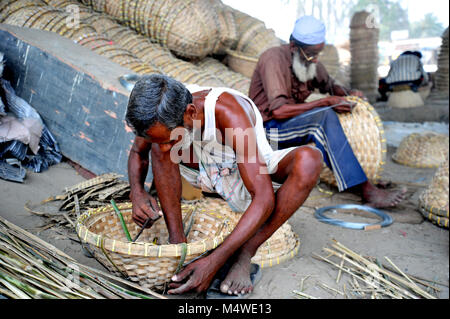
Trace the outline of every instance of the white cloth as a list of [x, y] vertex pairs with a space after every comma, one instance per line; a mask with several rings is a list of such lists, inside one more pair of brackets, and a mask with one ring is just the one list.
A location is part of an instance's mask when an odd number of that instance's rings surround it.
[[[291, 151], [297, 147], [274, 151], [271, 147], [266, 138], [262, 118], [256, 106], [248, 97], [237, 91], [227, 88], [204, 88], [197, 86], [186, 86], [192, 93], [207, 89], [212, 89], [205, 98], [204, 109], [205, 122], [203, 135], [201, 141], [193, 141], [193, 147], [196, 158], [199, 160], [199, 171], [194, 170], [180, 164], [180, 173], [188, 182], [206, 192], [217, 193], [227, 202], [232, 210], [238, 212], [245, 212], [251, 202], [251, 197], [243, 182], [238, 169], [235, 152], [231, 147], [224, 145], [216, 140], [215, 109], [216, 102], [220, 95], [225, 92], [244, 98], [251, 104], [256, 119], [256, 123], [254, 127], [259, 154], [264, 158], [269, 174], [276, 172], [279, 162]], [[277, 183], [272, 183], [275, 190], [282, 186]]]
[[409, 54], [399, 56], [396, 60], [394, 60], [391, 64], [390, 70], [386, 78], [386, 83], [389, 84], [400, 82], [415, 81], [419, 79], [423, 76], [424, 78], [423, 84], [428, 83], [428, 76], [424, 69], [419, 57], [415, 55]]

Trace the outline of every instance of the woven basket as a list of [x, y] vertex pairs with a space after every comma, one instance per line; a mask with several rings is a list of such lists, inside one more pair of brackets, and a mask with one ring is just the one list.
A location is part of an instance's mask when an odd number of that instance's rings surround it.
[[404, 138], [401, 142], [395, 153], [393, 154], [392, 159], [396, 162], [407, 166], [423, 168], [430, 168], [437, 167], [444, 161], [445, 161], [449, 151], [449, 138], [447, 135], [439, 134], [432, 132], [426, 133], [413, 133]]
[[227, 50], [227, 63], [230, 69], [243, 75], [249, 78], [251, 78], [256, 67], [257, 61], [258, 63], [258, 58], [254, 56], [249, 56], [241, 52], [236, 51], [232, 50]]
[[82, 2], [93, 7], [97, 11], [106, 13], [141, 34], [152, 38], [163, 46], [168, 48], [179, 56], [190, 58], [202, 58], [209, 54], [213, 53], [215, 47], [218, 41], [218, 28], [216, 23], [217, 17], [215, 8], [211, 6], [208, 0], [156, 0], [152, 1], [148, 0], [82, 0]]
[[448, 154], [445, 161], [441, 163], [429, 186], [419, 197], [419, 209], [423, 216], [438, 225], [447, 228], [449, 228], [448, 218], [449, 220], [449, 161]]
[[[111, 205], [91, 210], [81, 215], [78, 220], [76, 229], [81, 241], [89, 246], [93, 252], [95, 257], [112, 272], [124, 276], [146, 288], [160, 288], [169, 281], [178, 268], [207, 251], [216, 248], [229, 235], [236, 225], [241, 215], [231, 211], [224, 200], [206, 198], [194, 204], [182, 204], [182, 215], [185, 220], [185, 224], [190, 224], [190, 216], [193, 216], [192, 227], [187, 237], [188, 244], [167, 244], [168, 234], [164, 220], [160, 219], [149, 229], [144, 230], [138, 241], [134, 243], [128, 242], [120, 223]], [[292, 231], [289, 225], [285, 224], [267, 241], [258, 250], [252, 261], [258, 263], [263, 267], [271, 266], [282, 262], [296, 255], [300, 244], [297, 237]], [[117, 205], [123, 216], [133, 239], [140, 229], [131, 219], [131, 203], [123, 203]]]
[[[357, 97], [351, 96], [345, 98], [357, 104], [351, 113], [344, 113], [338, 114], [339, 121], [350, 145], [368, 179], [373, 182], [377, 182], [379, 178], [386, 160], [387, 147], [382, 122], [376, 110], [367, 102]], [[335, 186], [337, 185], [333, 172], [324, 164], [320, 177], [322, 181]], [[315, 94], [314, 98], [308, 99], [308, 101], [325, 97], [320, 94]]]
[[438, 62], [438, 69], [436, 73], [436, 86], [437, 90], [448, 93], [449, 91], [449, 27], [444, 32], [442, 36], [442, 42], [439, 53]]
[[[167, 244], [168, 234], [164, 220], [160, 219], [149, 229], [144, 230], [138, 241], [134, 243], [127, 241], [124, 232], [112, 206], [108, 205], [100, 208], [91, 210], [80, 216], [77, 225], [77, 232], [81, 240], [89, 245], [93, 252], [95, 257], [113, 273], [121, 274], [147, 288], [161, 286], [168, 282], [179, 266], [197, 257], [206, 251], [216, 248], [232, 230], [232, 226], [237, 222], [230, 220], [231, 217], [222, 215], [213, 208], [200, 207], [192, 214], [194, 222], [187, 238], [188, 244]], [[132, 238], [141, 230], [131, 219], [131, 202], [117, 205], [123, 216]], [[183, 218], [187, 216], [188, 212], [192, 211], [192, 205], [182, 205]], [[181, 257], [185, 251], [185, 258]]]
[[388, 98], [387, 105], [394, 108], [411, 108], [424, 106], [424, 102], [420, 93], [412, 91], [408, 88], [407, 90], [398, 91], [394, 91], [390, 93]]
[[326, 44], [323, 49], [320, 53], [318, 59], [325, 67], [327, 71], [332, 78], [336, 78], [337, 75], [339, 70], [339, 55], [336, 47], [332, 45], [328, 44]]

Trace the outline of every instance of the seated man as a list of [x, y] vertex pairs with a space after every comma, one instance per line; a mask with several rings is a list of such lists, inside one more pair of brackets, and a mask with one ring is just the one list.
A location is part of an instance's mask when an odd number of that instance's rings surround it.
[[322, 166], [322, 155], [315, 147], [305, 146], [273, 151], [266, 139], [261, 117], [256, 107], [249, 98], [234, 90], [221, 88], [195, 89], [192, 94], [184, 85], [164, 75], [151, 75], [143, 78], [137, 82], [130, 96], [126, 117], [128, 125], [133, 129], [136, 135], [129, 157], [128, 170], [131, 191], [130, 195], [133, 205], [133, 220], [141, 226], [147, 218], [158, 219], [161, 215], [156, 202], [144, 189], [144, 182], [148, 169], [150, 151], [154, 182], [169, 233], [169, 242], [174, 244], [186, 242], [182, 224], [181, 207], [181, 175], [197, 186], [208, 192], [216, 192], [227, 201], [233, 210], [243, 213], [239, 223], [223, 243], [210, 254], [190, 264], [173, 278], [168, 294], [183, 293], [193, 289], [199, 292], [208, 288], [214, 276], [226, 261], [233, 263], [227, 275], [220, 285], [221, 292], [231, 294], [243, 294], [251, 292], [253, 288], [250, 278], [250, 262], [260, 245], [268, 239], [304, 202], [317, 182]]
[[419, 87], [427, 85], [429, 83], [429, 79], [428, 75], [423, 68], [423, 65], [421, 61], [422, 55], [419, 51], [405, 51], [395, 60], [391, 64], [389, 72], [386, 78], [380, 79], [379, 86], [379, 92], [381, 95], [381, 100], [387, 101], [387, 92], [393, 91], [396, 86], [405, 85], [409, 86], [413, 92], [417, 92]]
[[[329, 76], [325, 68], [318, 60], [318, 56], [324, 46], [325, 36], [325, 27], [323, 23], [310, 16], [305, 16], [297, 20], [290, 39], [290, 43], [268, 49], [260, 57], [251, 80], [249, 95], [261, 112], [268, 139], [278, 143], [278, 147], [282, 149], [288, 147], [304, 145], [313, 141], [321, 151], [325, 162], [335, 175], [339, 191], [350, 189], [362, 192], [363, 199], [368, 205], [379, 208], [396, 206], [403, 198], [406, 190], [391, 192], [381, 189], [370, 183], [353, 152], [338, 119], [336, 112], [351, 112], [353, 105], [346, 100], [343, 96], [350, 94], [363, 97], [362, 93], [358, 91], [350, 91], [343, 87], [335, 84], [334, 80]], [[330, 96], [311, 102], [304, 102], [316, 88], [324, 94], [329, 92]]]

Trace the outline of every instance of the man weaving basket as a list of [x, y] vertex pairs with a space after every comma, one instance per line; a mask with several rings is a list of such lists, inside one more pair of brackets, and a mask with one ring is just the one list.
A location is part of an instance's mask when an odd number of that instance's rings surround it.
[[[251, 80], [249, 95], [261, 112], [268, 139], [277, 142], [280, 149], [314, 142], [322, 153], [326, 164], [333, 171], [339, 191], [350, 189], [361, 193], [364, 201], [370, 206], [379, 208], [396, 206], [404, 197], [406, 190], [391, 192], [377, 187], [369, 181], [353, 151], [342, 128], [336, 113], [351, 112], [353, 105], [343, 97], [347, 95], [363, 96], [362, 92], [347, 89], [339, 85], [330, 77], [325, 68], [318, 60], [319, 53], [323, 50], [325, 39], [325, 27], [323, 23], [311, 16], [303, 16], [297, 20], [290, 39], [290, 43], [268, 49], [260, 57]], [[315, 89], [329, 96], [310, 102], [305, 101]]]
[[266, 241], [304, 202], [317, 182], [322, 166], [322, 157], [320, 151], [311, 146], [294, 147], [278, 151], [273, 151], [266, 138], [261, 116], [252, 101], [244, 95], [231, 89], [219, 88], [191, 88], [191, 92], [182, 84], [171, 78], [161, 75], [151, 75], [143, 78], [137, 82], [130, 96], [126, 117], [128, 125], [133, 129], [136, 135], [129, 157], [128, 170], [133, 208], [133, 220], [141, 226], [147, 218], [158, 219], [161, 215], [155, 199], [144, 190], [144, 182], [149, 166], [150, 152], [154, 182], [169, 233], [169, 243], [187, 242], [183, 230], [180, 202], [181, 198], [181, 176], [185, 177], [189, 182], [206, 192], [217, 193], [226, 200], [232, 209], [243, 214], [235, 228], [222, 244], [208, 255], [188, 265], [171, 280], [169, 294], [178, 294], [193, 290], [198, 292], [207, 290], [216, 274], [227, 261], [232, 266], [220, 285], [220, 292], [235, 295], [249, 294], [253, 289], [250, 274], [251, 260], [260, 245]]

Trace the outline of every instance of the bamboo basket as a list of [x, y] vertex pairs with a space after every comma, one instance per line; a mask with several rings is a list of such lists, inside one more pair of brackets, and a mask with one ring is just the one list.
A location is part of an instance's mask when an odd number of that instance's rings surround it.
[[419, 209], [424, 217], [430, 220], [440, 226], [447, 228], [449, 227], [448, 221], [449, 217], [449, 161], [448, 154], [445, 161], [441, 163], [429, 186], [419, 197]]
[[442, 43], [440, 49], [438, 60], [438, 69], [436, 73], [436, 87], [438, 91], [444, 92], [448, 94], [449, 90], [449, 29], [448, 26], [442, 35]]
[[196, 66], [205, 72], [209, 73], [221, 80], [225, 85], [225, 86], [236, 90], [241, 92], [246, 95], [248, 95], [250, 84], [250, 78], [245, 76], [240, 73], [232, 71], [225, 65], [219, 61], [210, 57], [208, 57], [196, 63]]
[[[387, 151], [386, 140], [382, 123], [380, 118], [374, 107], [367, 102], [357, 97], [349, 96], [345, 99], [358, 103], [351, 113], [344, 113], [338, 114], [339, 121], [350, 145], [363, 170], [370, 181], [375, 182], [379, 180], [383, 167], [386, 162], [386, 155]], [[335, 186], [337, 185], [333, 172], [324, 164], [320, 177], [322, 181]], [[316, 94], [315, 98], [308, 99], [308, 101], [325, 97], [321, 94]]]
[[412, 91], [408, 85], [406, 89], [400, 90], [395, 90], [389, 94], [387, 105], [394, 108], [411, 108], [424, 106], [424, 101], [420, 93]]
[[[162, 288], [182, 266], [205, 252], [216, 248], [232, 231], [238, 222], [241, 214], [233, 213], [224, 200], [207, 198], [196, 203], [182, 204], [182, 214], [185, 226], [190, 224], [191, 216], [193, 221], [187, 237], [187, 244], [167, 244], [168, 232], [163, 219], [158, 220], [151, 228], [144, 231], [137, 242], [128, 242], [119, 220], [112, 206], [108, 205], [87, 211], [79, 217], [77, 221], [76, 231], [81, 241], [89, 246], [95, 257], [112, 272], [128, 278], [146, 288]], [[300, 242], [289, 225], [285, 224], [267, 241], [258, 250], [252, 261], [258, 263], [263, 267], [273, 266], [291, 258], [297, 254]], [[131, 213], [132, 203], [126, 202], [117, 205], [123, 216], [132, 238], [139, 232], [139, 228], [132, 220]]]
[[97, 11], [106, 13], [141, 34], [151, 38], [163, 46], [168, 48], [177, 55], [188, 58], [202, 58], [209, 54], [213, 53], [216, 43], [219, 41], [217, 36], [219, 31], [216, 22], [216, 13], [215, 8], [211, 7], [208, 0], [156, 0], [152, 1], [146, 0], [82, 0], [83, 3], [90, 6]]
[[404, 138], [401, 142], [395, 153], [393, 154], [392, 159], [397, 163], [408, 166], [422, 168], [432, 168], [437, 167], [444, 161], [445, 161], [449, 151], [449, 138], [447, 135], [439, 134], [432, 132], [426, 133], [413, 133]]
[[339, 70], [340, 65], [339, 62], [339, 55], [337, 49], [334, 45], [329, 44], [325, 44], [324, 48], [320, 53], [318, 59], [325, 67], [330, 76], [334, 79], [337, 75]]
[[231, 50], [227, 50], [227, 63], [230, 69], [243, 75], [249, 78], [251, 78], [256, 67], [258, 60], [257, 56], [250, 56], [238, 51]]

